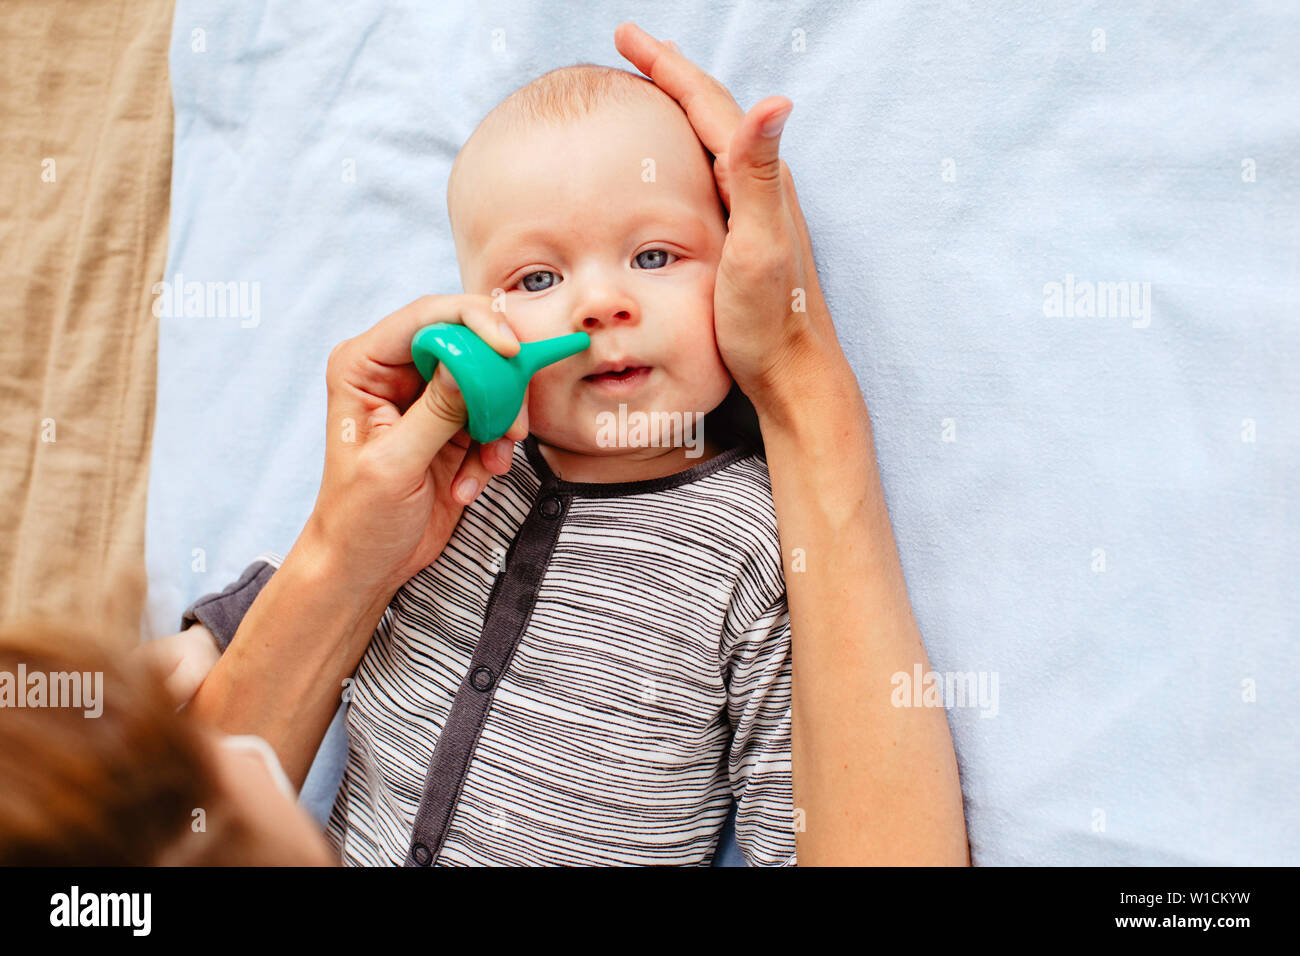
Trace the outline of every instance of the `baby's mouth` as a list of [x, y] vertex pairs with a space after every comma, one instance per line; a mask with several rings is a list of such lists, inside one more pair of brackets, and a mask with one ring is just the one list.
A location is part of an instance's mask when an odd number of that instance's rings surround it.
[[618, 380], [626, 378], [640, 371], [649, 369], [649, 366], [629, 366], [618, 371], [610, 371], [595, 375], [589, 375], [584, 378], [589, 381], [606, 380]]
[[599, 388], [620, 391], [633, 388], [643, 383], [649, 376], [652, 370], [651, 366], [629, 366], [625, 368], [586, 376], [583, 380]]

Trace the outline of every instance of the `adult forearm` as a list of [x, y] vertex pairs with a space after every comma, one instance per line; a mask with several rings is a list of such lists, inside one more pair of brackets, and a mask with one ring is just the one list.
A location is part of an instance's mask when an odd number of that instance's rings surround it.
[[322, 547], [315, 546], [306, 531], [249, 609], [230, 644], [190, 702], [189, 709], [227, 733], [261, 735], [275, 749], [291, 781], [300, 788], [341, 699], [342, 681], [353, 673], [387, 605], [388, 598], [357, 594]]
[[793, 747], [795, 804], [806, 829], [796, 834], [800, 864], [964, 864], [969, 858], [958, 769], [944, 709], [891, 707], [892, 675], [930, 667], [912, 612], [879, 477], [869, 417], [854, 374], [837, 347], [822, 349], [799, 375], [788, 374], [782, 390], [755, 404], [759, 410], [780, 531], [793, 638]]

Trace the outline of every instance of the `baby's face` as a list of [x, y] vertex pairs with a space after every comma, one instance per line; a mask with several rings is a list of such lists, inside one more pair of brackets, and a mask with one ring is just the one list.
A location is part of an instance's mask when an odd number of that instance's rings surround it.
[[[526, 131], [508, 134], [495, 131], [470, 146], [449, 198], [464, 291], [491, 296], [504, 289], [506, 312], [521, 341], [528, 342], [581, 331], [591, 335], [590, 349], [539, 371], [529, 386], [529, 426], [541, 442], [583, 454], [649, 456], [657, 449], [605, 447], [597, 443], [599, 413], [625, 411], [710, 413], [725, 397], [732, 382], [716, 346], [713, 321], [714, 280], [727, 228], [707, 156], [682, 111], [664, 96], [662, 102], [602, 105], [592, 114], [557, 127], [534, 123]], [[620, 376], [598, 373], [611, 369], [633, 368]]]

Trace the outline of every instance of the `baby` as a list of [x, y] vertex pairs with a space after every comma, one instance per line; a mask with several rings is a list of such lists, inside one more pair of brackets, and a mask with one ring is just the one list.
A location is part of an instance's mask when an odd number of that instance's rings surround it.
[[[620, 70], [585, 64], [550, 72], [509, 96], [486, 117], [457, 156], [448, 185], [448, 208], [464, 291], [497, 297], [521, 342], [586, 331], [591, 348], [540, 371], [529, 384], [529, 437], [516, 445], [511, 471], [494, 479], [465, 511], [443, 554], [397, 592], [358, 667], [350, 691], [348, 760], [327, 829], [345, 862], [370, 865], [549, 864], [696, 864], [710, 862], [734, 799], [737, 844], [749, 864], [791, 865], [795, 851], [791, 772], [791, 650], [776, 521], [762, 448], [729, 417], [739, 399], [714, 341], [712, 303], [726, 223], [707, 154], [679, 106], [649, 81]], [[202, 621], [223, 647], [278, 561], [273, 555], [250, 566], [238, 583], [188, 608], [183, 626]], [[608, 426], [639, 416], [704, 425], [667, 443]]]

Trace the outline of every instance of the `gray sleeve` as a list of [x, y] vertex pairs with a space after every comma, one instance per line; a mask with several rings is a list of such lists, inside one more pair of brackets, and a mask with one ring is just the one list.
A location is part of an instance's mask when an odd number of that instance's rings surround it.
[[248, 566], [238, 580], [229, 585], [219, 593], [210, 593], [199, 598], [182, 613], [181, 631], [197, 623], [203, 624], [212, 634], [223, 653], [233, 638], [243, 617], [275, 571], [275, 567], [267, 561], [259, 559]]

